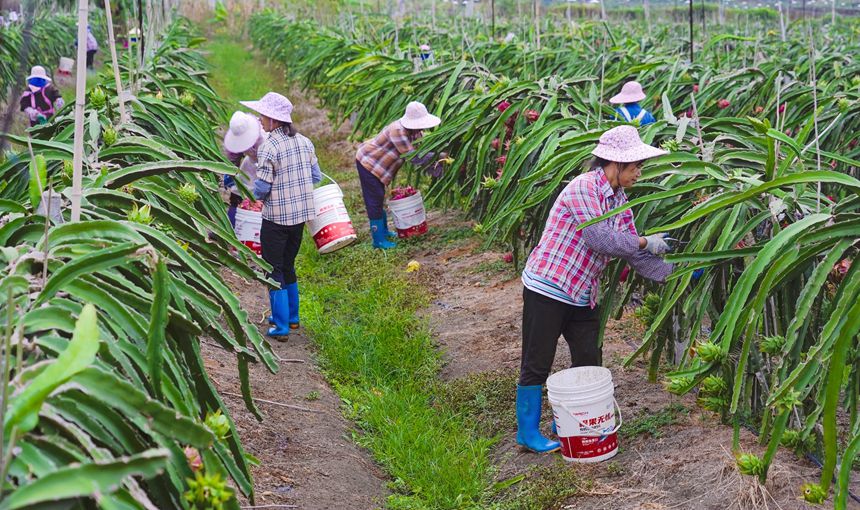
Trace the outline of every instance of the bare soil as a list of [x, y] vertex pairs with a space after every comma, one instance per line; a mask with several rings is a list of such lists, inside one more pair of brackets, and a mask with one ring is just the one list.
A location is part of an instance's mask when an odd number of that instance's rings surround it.
[[[821, 472], [815, 465], [784, 450], [779, 451], [772, 466], [767, 484], [763, 487], [750, 477], [738, 474], [732, 452], [732, 428], [720, 423], [718, 417], [698, 407], [692, 396], [680, 398], [667, 393], [660, 384], [647, 382], [647, 369], [641, 360], [628, 369], [623, 367], [623, 360], [637, 348], [643, 329], [628, 312], [621, 320], [609, 322], [604, 341], [604, 364], [613, 371], [617, 399], [626, 423], [652, 415], [674, 404], [681, 404], [690, 411], [680, 414], [677, 423], [660, 427], [657, 438], [646, 432], [622, 441], [620, 452], [614, 459], [597, 464], [569, 464], [583, 479], [580, 494], [567, 500], [562, 508], [617, 509], [798, 509], [813, 508], [800, 499], [800, 484], [818, 481]], [[435, 296], [432, 305], [426, 310], [433, 332], [444, 352], [443, 378], [452, 379], [490, 370], [517, 371], [519, 367], [521, 342], [522, 285], [512, 266], [503, 267], [502, 253], [484, 251], [474, 238], [444, 246], [419, 250], [415, 255]], [[540, 455], [526, 452], [516, 445], [513, 427], [494, 451], [498, 467], [497, 480], [504, 480], [526, 472], [534, 465], [550, 466], [557, 462], [558, 454]], [[436, 230], [468, 227], [468, 223], [451, 214], [435, 212], [430, 215], [431, 228]], [[764, 450], [751, 432], [742, 430], [741, 446], [744, 451], [762, 454]], [[553, 370], [569, 367], [570, 357], [566, 342], [560, 340]], [[546, 431], [549, 414], [547, 410], [544, 421]]]
[[[314, 363], [314, 351], [310, 342], [301, 332], [290, 335], [288, 342], [271, 342], [275, 353], [282, 359], [304, 362], [282, 362], [278, 374], [272, 374], [261, 364], [251, 365], [250, 380], [254, 398], [303, 407], [308, 412], [257, 401], [258, 407], [265, 418], [262, 424], [247, 410], [241, 398], [238, 373], [234, 356], [209, 343], [203, 344], [203, 354], [206, 366], [234, 419], [246, 450], [261, 461], [260, 466], [252, 468], [258, 505], [277, 504], [293, 504], [302, 509], [329, 509], [336, 508], [369, 509], [381, 507], [386, 495], [386, 474], [375, 465], [370, 455], [351, 440], [351, 425], [340, 412], [340, 399], [328, 385]], [[268, 313], [268, 298], [259, 284], [246, 282], [232, 274], [225, 274], [226, 279], [241, 298], [245, 310], [258, 321], [261, 331], [268, 327], [265, 317]]]

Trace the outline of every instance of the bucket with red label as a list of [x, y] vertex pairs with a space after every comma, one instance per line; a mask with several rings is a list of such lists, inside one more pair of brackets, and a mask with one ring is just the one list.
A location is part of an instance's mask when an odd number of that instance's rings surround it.
[[426, 219], [426, 213], [422, 197], [420, 192], [410, 186], [406, 188], [395, 188], [392, 193], [389, 203], [389, 207], [398, 237], [405, 238], [423, 234], [428, 230]]
[[614, 396], [614, 387], [610, 370], [603, 367], [588, 366], [572, 368], [560, 371], [550, 376], [547, 381], [548, 398], [552, 406], [563, 457], [566, 461], [584, 463], [603, 461], [616, 455], [618, 451], [618, 442], [617, 433], [622, 423], [621, 414]]
[[357, 237], [347, 210], [343, 201], [343, 193], [339, 186], [332, 179], [332, 183], [315, 189], [313, 193], [316, 213], [315, 219], [307, 221], [308, 227], [316, 245], [319, 253], [323, 254], [333, 252], [350, 244], [355, 241]]
[[245, 199], [237, 208], [236, 213], [234, 231], [238, 240], [247, 246], [258, 255], [262, 255], [260, 240], [260, 234], [262, 223], [262, 202], [255, 202]]

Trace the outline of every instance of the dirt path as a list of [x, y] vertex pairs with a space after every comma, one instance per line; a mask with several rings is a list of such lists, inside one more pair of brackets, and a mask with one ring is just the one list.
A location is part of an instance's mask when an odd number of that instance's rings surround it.
[[[604, 345], [604, 362], [613, 372], [617, 398], [629, 433], [645, 429], [643, 433], [621, 437], [622, 450], [613, 460], [597, 464], [568, 465], [584, 479], [579, 495], [567, 499], [565, 508], [616, 509], [729, 509], [766, 508], [786, 510], [812, 508], [799, 499], [801, 483], [818, 480], [820, 472], [814, 465], [780, 449], [765, 490], [749, 477], [739, 476], [731, 450], [732, 428], [720, 424], [714, 415], [699, 408], [691, 396], [680, 398], [667, 394], [659, 384], [648, 383], [643, 362], [624, 370], [622, 360], [636, 349], [643, 330], [628, 313], [622, 320], [609, 322]], [[451, 214], [433, 213], [430, 218], [432, 239], [414, 255], [427, 273], [426, 279], [436, 295], [433, 304], [426, 312], [445, 355], [444, 377], [450, 380], [486, 371], [501, 371], [512, 377], [518, 370], [520, 357], [522, 286], [512, 266], [502, 263], [502, 254], [482, 251], [477, 241], [468, 237], [453, 242], [444, 240], [459, 237], [445, 232], [466, 232], [470, 225]], [[559, 455], [537, 455], [523, 452], [514, 442], [515, 423], [511, 420], [495, 452], [499, 469], [497, 477], [501, 481], [526, 472], [535, 465], [550, 466], [557, 464]], [[743, 450], [764, 453], [754, 436], [745, 430], [740, 438]], [[560, 341], [554, 371], [567, 366], [570, 358], [565, 342]], [[513, 387], [509, 403], [513, 407]], [[544, 423], [550, 418], [547, 410]]]
[[[350, 439], [351, 425], [340, 413], [340, 400], [319, 372], [314, 362], [314, 350], [309, 340], [303, 334], [293, 334], [287, 343], [272, 342], [274, 350], [281, 359], [300, 360], [304, 363], [284, 362], [278, 374], [273, 375], [260, 365], [252, 365], [250, 378], [254, 398], [304, 407], [311, 411], [302, 411], [258, 401], [258, 406], [265, 419], [261, 424], [246, 409], [240, 397], [239, 380], [234, 356], [210, 344], [204, 344], [203, 354], [208, 371], [225, 399], [238, 428], [246, 449], [261, 461], [260, 466], [252, 468], [258, 505], [275, 504], [292, 504], [306, 510], [339, 508], [362, 509], [379, 508], [385, 497], [386, 474], [375, 465], [370, 456]], [[260, 328], [269, 327], [261, 322], [268, 311], [268, 303], [260, 286], [246, 282], [233, 275], [225, 275], [251, 316], [260, 320]]]
[[[228, 405], [246, 450], [260, 460], [260, 465], [252, 468], [258, 505], [292, 505], [305, 510], [352, 509], [359, 510], [381, 508], [388, 493], [386, 475], [373, 461], [370, 454], [352, 441], [352, 425], [341, 414], [341, 402], [316, 366], [314, 346], [301, 331], [291, 335], [287, 342], [272, 342], [274, 350], [281, 359], [296, 359], [304, 362], [282, 362], [280, 372], [273, 375], [260, 365], [251, 365], [250, 380], [254, 398], [304, 407], [308, 412], [259, 401], [258, 406], [265, 419], [262, 423], [246, 410], [241, 398], [235, 358], [212, 344], [203, 344], [203, 354], [209, 373]], [[252, 49], [238, 47], [239, 43], [221, 40], [218, 50], [231, 52], [229, 69], [216, 68], [215, 81], [223, 93], [241, 94], [243, 99], [259, 97], [271, 86], [291, 99], [295, 106], [293, 117], [297, 128], [314, 142], [323, 170], [350, 169], [353, 150], [346, 129], [334, 130], [324, 110], [318, 107], [315, 100], [295, 90], [284, 90], [282, 75], [274, 69], [257, 67], [264, 60], [255, 56]], [[264, 315], [268, 313], [268, 298], [260, 284], [248, 282], [226, 271], [224, 276], [241, 300], [243, 308], [258, 322], [260, 330], [265, 333]], [[257, 80], [243, 73], [261, 73]], [[228, 78], [218, 73], [235, 73]], [[350, 189], [351, 183], [344, 183], [344, 189]], [[313, 242], [307, 235], [304, 242]]]

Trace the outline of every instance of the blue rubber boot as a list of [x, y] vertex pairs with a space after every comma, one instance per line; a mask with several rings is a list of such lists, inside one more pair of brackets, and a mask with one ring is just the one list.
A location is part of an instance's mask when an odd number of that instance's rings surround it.
[[286, 340], [290, 333], [289, 320], [289, 294], [286, 289], [273, 291], [272, 295], [273, 303], [272, 309], [275, 325], [267, 331], [268, 336], [275, 338], [282, 341]]
[[288, 320], [290, 329], [298, 329], [300, 324], [299, 313], [299, 291], [297, 283], [294, 283], [287, 285], [286, 290], [288, 292], [289, 300], [289, 315]]
[[397, 231], [392, 231], [388, 229], [388, 222], [387, 213], [383, 212], [383, 221], [385, 226], [386, 232], [386, 236], [390, 239], [396, 239], [398, 236], [396, 232]]
[[518, 428], [516, 440], [518, 444], [538, 453], [552, 452], [560, 449], [560, 443], [549, 439], [543, 436], [539, 429], [542, 401], [542, 385], [524, 386], [517, 385], [516, 413]]
[[[270, 313], [274, 308], [274, 292], [276, 291], [270, 290], [269, 293]], [[267, 319], [268, 323], [274, 327], [275, 323], [273, 315], [269, 315]]]
[[373, 248], [386, 249], [394, 248], [396, 244], [388, 239], [386, 226], [384, 218], [374, 220], [370, 220], [370, 224], [373, 243]]

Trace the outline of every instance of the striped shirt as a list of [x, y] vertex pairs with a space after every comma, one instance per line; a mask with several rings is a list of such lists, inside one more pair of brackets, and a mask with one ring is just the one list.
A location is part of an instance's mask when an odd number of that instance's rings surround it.
[[363, 167], [374, 175], [386, 186], [392, 182], [404, 162], [403, 156], [415, 151], [413, 143], [423, 135], [420, 131], [416, 136], [410, 137], [407, 131], [398, 120], [390, 124], [385, 128], [374, 138], [361, 144], [356, 155], [356, 159]]
[[525, 269], [522, 274], [522, 282], [524, 287], [532, 291], [550, 298], [572, 306], [585, 307], [590, 306], [591, 289], [587, 288], [580, 296], [575, 299], [570, 296], [562, 289], [549, 280], [540, 277], [531, 273]]
[[290, 137], [283, 127], [272, 131], [267, 140], [258, 148], [257, 167], [257, 179], [271, 184], [271, 192], [266, 196], [262, 213], [263, 218], [279, 225], [291, 226], [300, 224], [315, 218], [315, 210], [313, 198], [313, 166], [317, 164], [317, 158], [312, 142], [301, 134]]

